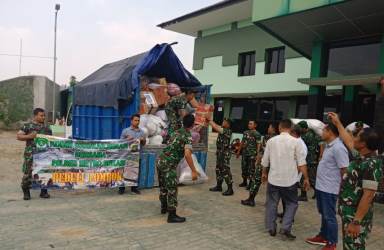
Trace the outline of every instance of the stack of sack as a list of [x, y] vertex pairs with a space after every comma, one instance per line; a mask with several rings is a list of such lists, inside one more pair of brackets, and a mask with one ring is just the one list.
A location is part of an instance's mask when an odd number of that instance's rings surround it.
[[140, 116], [140, 122], [139, 126], [142, 131], [143, 131], [145, 136], [147, 139], [147, 144], [152, 145], [161, 145], [163, 141], [163, 137], [162, 134], [164, 129], [166, 129], [167, 125], [161, 118], [155, 115], [149, 114], [144, 114]]

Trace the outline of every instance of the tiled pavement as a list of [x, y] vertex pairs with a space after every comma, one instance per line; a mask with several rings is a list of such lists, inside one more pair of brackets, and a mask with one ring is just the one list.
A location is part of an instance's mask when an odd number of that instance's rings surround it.
[[[257, 204], [255, 208], [240, 206], [240, 200], [248, 196], [246, 191], [235, 186], [235, 196], [225, 198], [220, 194], [206, 191], [214, 182], [214, 169], [213, 154], [210, 154], [208, 163], [210, 180], [208, 184], [184, 187], [179, 189], [180, 214], [187, 216], [187, 223], [177, 225], [166, 223], [166, 217], [159, 214], [158, 189], [144, 190], [142, 195], [125, 194], [121, 196], [110, 190], [66, 192], [52, 192], [52, 200], [37, 199], [38, 193], [34, 191], [32, 201], [22, 201], [19, 185], [21, 175], [19, 171], [23, 144], [15, 141], [13, 134], [0, 133], [0, 151], [1, 155], [0, 176], [0, 249], [166, 249], [319, 249], [319, 247], [311, 246], [305, 243], [304, 239], [317, 233], [319, 226], [319, 217], [316, 211], [314, 201], [300, 204], [293, 231], [298, 236], [295, 242], [285, 242], [277, 237], [272, 238], [264, 230], [264, 214], [265, 186], [257, 197]], [[373, 231], [368, 242], [368, 249], [384, 249], [384, 206], [377, 204]], [[236, 183], [239, 182], [240, 165], [238, 160], [233, 160], [232, 167]]]

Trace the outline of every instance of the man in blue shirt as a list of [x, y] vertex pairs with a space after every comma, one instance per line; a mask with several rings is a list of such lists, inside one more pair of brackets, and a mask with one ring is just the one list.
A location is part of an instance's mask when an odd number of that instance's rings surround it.
[[326, 143], [322, 158], [318, 166], [316, 178], [316, 194], [318, 211], [321, 215], [321, 226], [320, 233], [315, 237], [307, 239], [306, 242], [317, 245], [324, 245], [324, 249], [336, 249], [338, 238], [338, 226], [336, 216], [336, 205], [343, 174], [349, 164], [349, 157], [348, 152], [342, 141], [338, 138], [339, 134], [337, 127], [333, 124], [329, 123], [323, 130], [322, 138]]
[[[125, 139], [133, 142], [139, 140], [141, 145], [145, 145], [146, 140], [145, 137], [144, 132], [139, 128], [140, 118], [140, 114], [136, 114], [131, 116], [131, 126], [127, 128], [125, 128], [122, 132], [120, 139]], [[137, 194], [140, 194], [140, 192], [136, 186], [131, 186], [131, 191]], [[119, 187], [119, 189], [118, 193], [120, 194], [124, 194], [125, 190], [125, 186], [121, 187]]]

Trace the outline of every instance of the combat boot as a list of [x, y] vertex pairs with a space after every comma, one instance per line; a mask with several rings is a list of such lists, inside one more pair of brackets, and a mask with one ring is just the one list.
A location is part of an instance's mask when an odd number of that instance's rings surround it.
[[167, 208], [167, 203], [165, 202], [161, 202], [161, 214], [166, 214], [168, 209]]
[[255, 199], [256, 193], [254, 192], [250, 192], [249, 198], [245, 200], [241, 200], [241, 203], [242, 205], [254, 207], [255, 205]]
[[239, 187], [246, 187], [247, 185], [247, 178], [244, 178], [243, 176], [243, 181], [240, 185], [239, 183]]
[[123, 195], [125, 192], [125, 186], [121, 187], [119, 187], [118, 192], [118, 194]]
[[168, 217], [167, 222], [170, 223], [182, 223], [186, 221], [186, 218], [185, 217], [181, 217], [176, 214], [176, 210], [169, 210], [168, 213]]
[[50, 194], [49, 196], [47, 189], [41, 189], [40, 198], [46, 199], [50, 198]]
[[234, 194], [233, 187], [232, 189], [232, 184], [229, 184], [227, 185], [228, 187], [227, 191], [222, 194], [224, 196], [230, 196]]
[[23, 199], [25, 200], [29, 200], [31, 199], [30, 190], [29, 188], [22, 188], [23, 194]]
[[223, 183], [222, 181], [218, 181], [216, 186], [209, 189], [209, 191], [214, 192], [222, 192], [222, 183]]

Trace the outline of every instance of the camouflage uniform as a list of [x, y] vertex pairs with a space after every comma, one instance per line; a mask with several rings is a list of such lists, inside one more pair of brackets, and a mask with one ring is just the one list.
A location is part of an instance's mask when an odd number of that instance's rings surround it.
[[[26, 142], [26, 146], [24, 152], [24, 162], [22, 167], [23, 175], [22, 179], [21, 186], [23, 189], [27, 189], [31, 188], [32, 182], [32, 177], [33, 155], [34, 150], [35, 152], [36, 146], [34, 140], [27, 140]], [[24, 132], [27, 135], [33, 133], [31, 132], [35, 132], [38, 134], [52, 135], [52, 133], [51, 129], [43, 124], [33, 123], [35, 122], [32, 122], [24, 124], [20, 130]]]
[[347, 227], [353, 220], [363, 193], [363, 189], [365, 188], [373, 190], [377, 190], [382, 174], [382, 161], [378, 156], [374, 155], [363, 157], [359, 156], [359, 152], [353, 152], [354, 159], [347, 168], [347, 172], [344, 174], [341, 186], [339, 198], [339, 205], [338, 209], [342, 220], [343, 244], [343, 249], [347, 250], [354, 249], [365, 249], [365, 244], [368, 233], [372, 230], [373, 208], [373, 202], [361, 222], [361, 227], [359, 236], [356, 239], [346, 234]]
[[[262, 179], [261, 181], [262, 172], [262, 168], [261, 164], [258, 164], [256, 167], [256, 172], [252, 175], [250, 176], [253, 176], [251, 180], [250, 189], [250, 193], [254, 193], [257, 194], [261, 185]], [[275, 136], [276, 135], [265, 135], [261, 143], [259, 154], [261, 156], [263, 155], [265, 150], [266, 144], [268, 140]]]
[[182, 118], [179, 113], [179, 110], [185, 109], [188, 102], [185, 96], [186, 95], [178, 95], [180, 96], [176, 96], [172, 97], [165, 107], [165, 110], [169, 124], [168, 127], [168, 137], [169, 139], [172, 133], [173, 133], [182, 127]]
[[231, 156], [230, 143], [232, 132], [229, 128], [223, 128], [223, 129], [222, 133], [219, 133], [216, 144], [217, 146], [216, 157], [217, 155], [216, 170], [216, 175], [217, 183], [222, 183], [224, 179], [227, 185], [228, 185], [233, 183], [232, 179], [232, 175], [230, 169], [230, 160]]
[[252, 179], [255, 173], [256, 169], [255, 163], [257, 151], [257, 144], [260, 143], [261, 137], [260, 133], [258, 131], [254, 130], [248, 130], [244, 132], [242, 140], [243, 147], [242, 150], [243, 150], [241, 166], [242, 168], [242, 177], [245, 179]]
[[306, 160], [308, 168], [308, 172], [310, 184], [314, 190], [315, 186], [316, 176], [317, 171], [318, 161], [320, 151], [320, 147], [321, 139], [313, 130], [309, 130], [304, 134], [303, 134], [301, 138], [305, 143], [308, 149]]
[[163, 149], [158, 158], [156, 164], [158, 175], [159, 186], [160, 190], [160, 194], [159, 198], [162, 204], [167, 204], [168, 210], [175, 210], [177, 206], [177, 172], [176, 170], [177, 166], [184, 156], [184, 151], [186, 147], [192, 149], [192, 140], [191, 133], [183, 128], [181, 128], [173, 133], [170, 138], [169, 142], [166, 148]]

